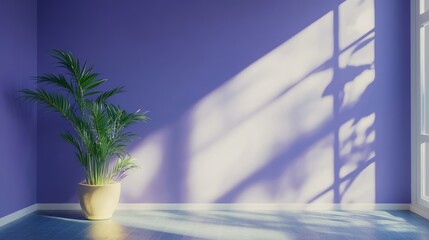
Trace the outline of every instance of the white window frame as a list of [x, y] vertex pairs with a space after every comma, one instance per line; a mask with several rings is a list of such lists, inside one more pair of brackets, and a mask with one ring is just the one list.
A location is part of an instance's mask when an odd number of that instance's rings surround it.
[[[421, 27], [429, 25], [429, 11], [421, 13], [420, 6], [422, 6], [424, 0], [411, 0], [411, 28], [411, 59], [410, 63], [411, 75], [411, 160], [412, 174], [411, 172], [412, 198], [412, 203], [411, 210], [416, 212], [429, 218], [429, 193], [426, 193], [426, 178], [429, 174], [424, 171], [426, 162], [422, 160], [422, 155], [424, 154], [421, 149], [421, 144], [425, 142], [429, 143], [429, 135], [425, 134], [422, 134], [422, 102], [423, 98], [422, 91], [424, 72], [423, 74], [424, 68], [421, 67], [422, 60], [421, 51], [422, 53], [421, 38]], [[429, 82], [425, 82], [425, 84], [429, 84]], [[429, 39], [424, 40], [429, 42]]]

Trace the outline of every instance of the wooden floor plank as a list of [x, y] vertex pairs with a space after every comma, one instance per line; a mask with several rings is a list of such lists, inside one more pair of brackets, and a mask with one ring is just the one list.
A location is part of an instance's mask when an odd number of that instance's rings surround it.
[[57, 239], [72, 240], [90, 239], [123, 240], [127, 239], [162, 240], [245, 240], [322, 239], [326, 240], [347, 239], [363, 239], [367, 240], [386, 239], [429, 239], [429, 221], [409, 211], [370, 211], [366, 212], [350, 211], [262, 211], [255, 212], [237, 211], [149, 211], [117, 212], [112, 219], [103, 221], [86, 221], [79, 211], [39, 211], [28, 215], [4, 226], [0, 227], [0, 239], [23, 240], [53, 240]]

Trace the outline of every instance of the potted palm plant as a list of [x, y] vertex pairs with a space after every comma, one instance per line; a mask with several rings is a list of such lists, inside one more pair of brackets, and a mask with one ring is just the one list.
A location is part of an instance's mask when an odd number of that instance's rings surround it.
[[[109, 101], [113, 95], [123, 92], [123, 86], [106, 91], [95, 90], [107, 79], [100, 79], [98, 73], [93, 72], [93, 67], [88, 67], [86, 63], [82, 65], [71, 53], [58, 50], [53, 50], [52, 56], [56, 59], [59, 66], [65, 69], [68, 74], [47, 74], [36, 77], [38, 86], [35, 90], [27, 89], [20, 90], [24, 98], [42, 105], [47, 108], [56, 111], [71, 124], [73, 131], [66, 131], [61, 134], [62, 138], [74, 147], [77, 158], [85, 171], [85, 181], [78, 184], [77, 190], [82, 210], [87, 218], [93, 220], [107, 219], [111, 217], [119, 201], [120, 189], [119, 181], [125, 177], [129, 171], [137, 167], [126, 149], [126, 145], [136, 134], [125, 130], [129, 126], [141, 121], [145, 122], [149, 119], [146, 114], [139, 111], [129, 113]], [[52, 85], [51, 91], [47, 90], [46, 85]]]

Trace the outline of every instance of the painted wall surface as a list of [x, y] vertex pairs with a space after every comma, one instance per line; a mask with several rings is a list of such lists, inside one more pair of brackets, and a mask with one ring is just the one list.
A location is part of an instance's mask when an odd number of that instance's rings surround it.
[[[39, 1], [38, 44], [38, 73], [57, 71], [48, 54], [51, 48], [67, 50], [95, 65], [95, 69], [108, 79], [105, 88], [125, 85], [127, 93], [113, 99], [129, 111], [141, 109], [150, 111], [151, 123], [132, 128], [143, 137], [130, 145], [130, 151], [141, 167], [123, 181], [122, 202], [139, 203], [410, 203], [410, 193], [409, 6], [409, 2], [384, 0], [314, 1], [255, 0], [243, 1], [200, 1], [196, 0], [174, 1], [63, 1]], [[42, 203], [76, 202], [75, 184], [83, 179], [83, 174], [70, 146], [60, 140], [59, 133], [68, 124], [53, 113], [40, 113], [38, 120], [38, 201]]]
[[0, 127], [0, 218], [30, 205], [36, 203], [36, 165], [37, 161], [36, 146], [36, 107], [18, 99], [18, 89], [32, 87], [33, 83], [31, 78], [37, 74], [37, 28], [36, 24], [37, 16], [37, 8], [36, 1], [30, 0], [6, 0], [0, 2]]

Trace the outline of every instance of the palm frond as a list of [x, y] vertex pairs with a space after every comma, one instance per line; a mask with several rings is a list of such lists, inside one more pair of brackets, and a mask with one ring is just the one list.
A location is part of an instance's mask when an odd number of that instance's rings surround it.
[[67, 132], [62, 133], [61, 136], [63, 139], [73, 145], [76, 149], [76, 155], [78, 159], [82, 166], [86, 166], [86, 159], [82, 144], [81, 143], [73, 134], [67, 131]]
[[52, 74], [47, 74], [40, 76], [36, 77], [37, 82], [40, 83], [45, 83], [57, 86], [63, 89], [64, 89], [70, 93], [74, 94], [74, 90], [73, 85], [66, 80], [65, 76], [61, 74], [57, 76], [56, 76]]
[[62, 138], [66, 140], [68, 142], [72, 144], [77, 150], [77, 151], [82, 152], [82, 147], [79, 141], [79, 139], [78, 141], [74, 135], [69, 132], [68, 131], [61, 134]]
[[131, 156], [126, 156], [123, 158], [119, 158], [115, 164], [112, 173], [112, 179], [115, 181], [119, 181], [126, 177], [128, 172], [133, 169], [137, 168], [137, 166], [134, 162]]
[[79, 60], [74, 58], [71, 52], [65, 52], [54, 48], [53, 52], [52, 57], [55, 58], [60, 66], [68, 70], [71, 75], [75, 76], [75, 77], [80, 75], [80, 67]]
[[69, 119], [73, 118], [73, 114], [72, 107], [68, 99], [64, 96], [60, 94], [56, 93], [50, 93], [43, 89], [29, 90], [31, 89], [23, 89], [19, 91], [24, 94], [23, 98], [43, 105], [47, 108], [60, 113], [64, 117]]
[[95, 101], [99, 103], [100, 103], [104, 104], [110, 97], [119, 93], [123, 92], [123, 88], [125, 87], [120, 87], [118, 88], [114, 88], [101, 94], [97, 97]]
[[118, 125], [119, 128], [122, 129], [140, 121], [147, 122], [149, 119], [148, 115], [147, 117], [147, 112], [140, 113], [140, 110], [131, 113], [127, 113], [124, 109], [123, 111], [119, 106], [111, 105], [106, 106], [108, 113], [112, 118], [115, 116], [117, 117]]

